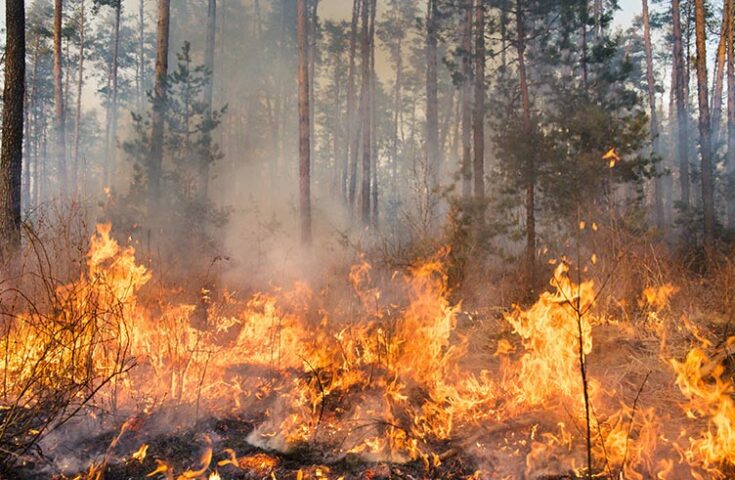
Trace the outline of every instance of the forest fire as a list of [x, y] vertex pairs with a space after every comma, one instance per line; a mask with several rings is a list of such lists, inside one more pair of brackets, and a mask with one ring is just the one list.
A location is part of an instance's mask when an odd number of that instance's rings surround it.
[[0, 142], [0, 480], [430, 480], [722, 480], [735, 478], [735, 0], [155, 0], [4, 0]]
[[[592, 413], [589, 417], [594, 468], [611, 477], [638, 478], [722, 478], [735, 460], [735, 407], [732, 381], [722, 379], [721, 359], [707, 357], [708, 345], [691, 349], [684, 359], [667, 358], [667, 347], [658, 347], [632, 404], [624, 403], [612, 374], [596, 371], [583, 380], [579, 363], [593, 357], [596, 328], [606, 329], [607, 341], [633, 341], [630, 326], [597, 316], [595, 311], [596, 287], [590, 280], [576, 285], [569, 277], [569, 264], [561, 263], [556, 269], [550, 288], [528, 310], [517, 306], [501, 320], [510, 328], [493, 360], [477, 368], [471, 360], [473, 341], [458, 326], [462, 305], [451, 302], [442, 263], [449, 251], [445, 250], [391, 279], [392, 299], [374, 285], [368, 263], [353, 266], [350, 279], [356, 304], [319, 305], [321, 299], [303, 283], [290, 291], [255, 294], [242, 301], [231, 291], [209, 306], [206, 329], [196, 329], [195, 306], [168, 302], [165, 292], [144, 292], [154, 275], [136, 261], [133, 247], [121, 247], [111, 236], [111, 225], [100, 225], [90, 242], [86, 269], [80, 279], [58, 289], [59, 305], [52, 324], [38, 322], [39, 311], [19, 316], [2, 343], [5, 386], [17, 401], [4, 409], [32, 409], [43, 388], [91, 377], [96, 394], [87, 416], [103, 408], [118, 415], [95, 420], [110, 428], [121, 414], [128, 417], [110, 444], [79, 478], [99, 478], [107, 469], [133, 462], [147, 469], [148, 478], [215, 478], [238, 471], [261, 478], [345, 478], [346, 457], [366, 464], [415, 465], [423, 472], [437, 471], [457, 454], [472, 460], [476, 478], [540, 478], [544, 475], [583, 474], [585, 467], [585, 390]], [[190, 421], [175, 416], [147, 431], [158, 411], [180, 408], [200, 417], [239, 418], [253, 426], [246, 437], [251, 453], [240, 455], [226, 434], [198, 433], [199, 459], [187, 468], [161, 455], [154, 446], [164, 426], [174, 432]], [[669, 329], [665, 301], [675, 289], [665, 285], [641, 292], [650, 316], [659, 322], [637, 328]], [[644, 405], [639, 397], [644, 389], [677, 399], [672, 405]], [[126, 436], [135, 438], [138, 446], [128, 451], [120, 450]], [[300, 455], [304, 462], [322, 462], [313, 467], [293, 465]], [[54, 348], [61, 337], [65, 348]], [[464, 475], [451, 471], [436, 475]]]

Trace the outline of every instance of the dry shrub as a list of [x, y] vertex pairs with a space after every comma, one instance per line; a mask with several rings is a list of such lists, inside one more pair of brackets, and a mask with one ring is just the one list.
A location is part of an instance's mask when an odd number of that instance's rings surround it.
[[[90, 269], [88, 274], [80, 274], [79, 265], [93, 261], [82, 254], [86, 249], [86, 229], [72, 229], [84, 225], [83, 217], [68, 210], [66, 216], [56, 216], [57, 221], [41, 220], [37, 229], [27, 225], [24, 230], [26, 243], [21, 257], [23, 261], [13, 269], [16, 275], [6, 275], [0, 283], [0, 442], [0, 469], [10, 469], [34, 449], [38, 449], [42, 438], [66, 423], [87, 407], [105, 407], [98, 393], [131, 367], [132, 363], [128, 355], [129, 343], [126, 328], [127, 300], [124, 292], [115, 289], [107, 276]], [[107, 396], [107, 410], [114, 410], [114, 399]], [[94, 261], [104, 262], [104, 257]], [[75, 276], [75, 281], [65, 281]]]

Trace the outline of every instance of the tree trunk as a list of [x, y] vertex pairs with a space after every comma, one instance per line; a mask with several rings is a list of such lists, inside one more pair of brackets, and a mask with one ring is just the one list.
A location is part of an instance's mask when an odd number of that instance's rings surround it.
[[301, 241], [303, 245], [310, 245], [312, 236], [310, 186], [310, 142], [309, 119], [309, 91], [308, 50], [308, 28], [306, 0], [297, 0], [297, 37], [299, 62], [298, 75], [299, 119], [299, 179], [300, 201], [301, 235]]
[[[310, 0], [311, 4], [311, 10], [308, 23], [308, 36], [309, 40], [308, 47], [308, 62], [311, 78], [317, 78], [316, 70], [317, 44], [318, 10], [319, 0]], [[310, 144], [310, 158], [314, 159], [314, 152], [316, 145], [316, 138], [314, 133], [315, 119], [314, 111], [315, 105], [315, 82], [309, 82], [309, 122]]]
[[378, 202], [379, 198], [378, 171], [377, 133], [376, 122], [375, 94], [377, 78], [375, 68], [375, 24], [377, 5], [377, 0], [371, 0], [369, 39], [370, 51], [370, 73], [369, 96], [369, 117], [371, 136], [371, 173], [372, 177], [371, 188], [371, 194], [372, 198], [371, 207], [372, 225], [377, 227], [379, 214]]
[[74, 148], [72, 177], [73, 191], [74, 195], [78, 195], [79, 191], [79, 182], [78, 178], [79, 172], [79, 153], [81, 134], [82, 97], [84, 81], [84, 66], [85, 44], [85, 0], [80, 0], [80, 7], [79, 55], [77, 89], [75, 125], [74, 142]]
[[[648, 95], [650, 114], [650, 129], [652, 144], [652, 153], [657, 156], [660, 153], [659, 142], [659, 134], [655, 90], [655, 83], [653, 65], [653, 56], [650, 29], [648, 2], [647, 0], [642, 0], [642, 16], [644, 33], [644, 46], [646, 58], [646, 74]], [[657, 162], [654, 183], [654, 208], [657, 227], [660, 229], [664, 229], [664, 214], [663, 203], [662, 180], [660, 174], [660, 169]]]
[[144, 108], [146, 92], [145, 91], [145, 19], [144, 0], [139, 0], [139, 10], [138, 14], [139, 18], [138, 35], [138, 68], [137, 77], [138, 87], [137, 91], [138, 97], [138, 111], [142, 112]]
[[110, 90], [109, 103], [107, 113], [107, 121], [108, 125], [106, 141], [106, 183], [110, 186], [115, 176], [115, 170], [117, 146], [117, 107], [118, 85], [118, 66], [120, 31], [122, 0], [117, 0], [113, 6], [115, 15], [112, 50], [112, 59], [109, 84]]
[[38, 66], [38, 46], [36, 42], [33, 57], [31, 78], [26, 87], [27, 88], [24, 103], [24, 158], [22, 168], [22, 199], [21, 203], [27, 208], [33, 204], [33, 197], [31, 196], [32, 174], [37, 167], [34, 163], [34, 149], [36, 143], [33, 139], [33, 133], [38, 129], [34, 122], [34, 114], [38, 91], [37, 88]]
[[370, 195], [371, 173], [371, 140], [370, 117], [370, 96], [369, 92], [370, 78], [370, 53], [369, 18], [370, 0], [363, 0], [362, 11], [361, 54], [362, 79], [361, 94], [361, 115], [362, 137], [362, 176], [361, 181], [362, 185], [361, 192], [361, 221], [363, 226], [368, 226], [370, 221]]
[[[735, 21], [728, 22], [727, 45], [727, 83], [728, 87], [727, 102], [728, 109], [727, 120], [727, 140], [726, 171], [731, 179], [735, 171]], [[735, 227], [735, 206], [732, 197], [728, 197], [728, 225], [731, 228]], [[725, 5], [729, 17], [732, 19], [735, 14], [735, 2], [732, 0], [726, 0]]]
[[472, 46], [473, 0], [465, 0], [464, 9], [465, 16], [464, 20], [462, 70], [463, 74], [462, 95], [462, 163], [461, 167], [462, 173], [462, 188], [463, 196], [466, 200], [471, 196], [472, 190], [472, 169], [471, 146], [472, 124], [471, 90], [472, 88], [472, 66], [471, 62]]
[[403, 71], [402, 40], [398, 39], [397, 54], [395, 68], [395, 80], [393, 96], [393, 118], [391, 148], [391, 172], [393, 193], [397, 194], [398, 180], [399, 124], [402, 101], [401, 92], [402, 94]]
[[[535, 223], [535, 195], [536, 167], [533, 155], [528, 155], [525, 167], [526, 203], [526, 274], [529, 291], [534, 292], [536, 280], [535, 261], [536, 240]], [[517, 24], [516, 31], [517, 37], [516, 42], [522, 109], [522, 124], [526, 138], [530, 139], [532, 135], [531, 128], [530, 101], [525, 61], [525, 54], [526, 42], [522, 0], [516, 0], [516, 20]]]
[[[204, 88], [204, 101], [206, 105], [207, 116], [212, 116], [213, 100], [214, 72], [215, 53], [216, 15], [216, 0], [208, 0], [208, 10], [207, 21], [206, 42], [204, 63], [206, 68], [209, 73], [209, 78]], [[200, 200], [205, 201], [208, 199], [209, 172], [209, 157], [203, 156], [200, 160], [200, 183], [199, 192]]]
[[673, 47], [673, 59], [676, 76], [676, 112], [678, 130], [677, 153], [679, 168], [679, 176], [681, 193], [680, 201], [686, 209], [690, 203], [690, 185], [689, 174], [688, 141], [687, 89], [688, 79], [685, 69], [684, 55], [682, 45], [682, 36], [680, 16], [680, 0], [672, 0], [672, 22], [674, 42]]
[[25, 90], [25, 13], [24, 0], [6, 0], [5, 76], [4, 81], [2, 127], [2, 144], [0, 148], [0, 262], [5, 265], [13, 258], [20, 247], [21, 241], [21, 187], [23, 140], [23, 101]]
[[721, 25], [721, 29], [715, 61], [715, 71], [711, 103], [711, 128], [712, 126], [711, 141], [715, 152], [718, 147], [720, 139], [721, 125], [722, 99], [726, 58], [726, 44], [728, 27], [730, 20], [727, 14], [727, 4], [729, 0], [725, 0], [723, 7], [723, 13]]
[[438, 110], [437, 47], [438, 9], [437, 0], [428, 0], [426, 50], [427, 59], [426, 82], [426, 127], [427, 171], [432, 187], [437, 187], [440, 165], [438, 139]]
[[475, 15], [475, 91], [474, 114], [474, 170], [473, 174], [474, 178], [474, 194], [476, 199], [483, 200], [485, 195], [484, 168], [484, 150], [485, 133], [484, 129], [485, 107], [485, 32], [484, 6], [483, 1], [479, 0], [477, 3]]
[[695, 0], [696, 64], [698, 87], [699, 113], [699, 131], [700, 137], [702, 200], [704, 223], [704, 244], [707, 254], [712, 254], [714, 243], [714, 226], [715, 222], [714, 201], [714, 184], [711, 151], [710, 120], [708, 94], [708, 87], [706, 57], [705, 16], [704, 0]]
[[159, 0], [159, 5], [157, 35], [157, 53], [155, 70], [154, 99], [151, 132], [151, 151], [148, 175], [149, 213], [156, 213], [161, 193], [160, 188], [162, 169], [165, 114], [167, 92], [166, 87], [168, 72], [168, 59], [170, 16], [170, 0]]
[[343, 174], [344, 196], [352, 212], [355, 204], [356, 190], [357, 164], [359, 145], [359, 136], [357, 125], [355, 83], [357, 31], [361, 8], [362, 0], [353, 0], [353, 4], [351, 28], [349, 54], [348, 84], [347, 103], [348, 139], [348, 156], [344, 159], [345, 165], [345, 169]]
[[55, 110], [54, 123], [55, 137], [54, 152], [57, 164], [59, 178], [60, 194], [64, 196], [67, 192], [66, 146], [65, 119], [63, 88], [62, 43], [62, 24], [63, 0], [54, 0], [54, 30], [53, 34], [54, 54], [54, 98]]

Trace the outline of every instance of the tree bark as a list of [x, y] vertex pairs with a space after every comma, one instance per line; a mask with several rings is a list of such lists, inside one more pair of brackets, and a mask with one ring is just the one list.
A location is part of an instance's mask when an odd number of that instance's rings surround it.
[[472, 50], [472, 32], [473, 10], [473, 0], [465, 0], [464, 7], [465, 10], [464, 27], [462, 42], [463, 47], [462, 68], [463, 77], [462, 94], [462, 162], [461, 166], [462, 176], [462, 191], [464, 199], [469, 199], [472, 192], [472, 169], [471, 146], [472, 124], [471, 90], [472, 88], [472, 66], [471, 62]]
[[369, 18], [370, 0], [363, 0], [362, 11], [361, 54], [362, 79], [361, 94], [361, 115], [362, 137], [362, 174], [361, 181], [362, 185], [361, 192], [361, 221], [363, 226], [368, 226], [370, 221], [370, 195], [371, 173], [371, 140], [370, 117], [370, 96], [369, 92], [370, 76], [370, 53]]
[[682, 44], [682, 36], [680, 16], [680, 0], [672, 0], [672, 22], [674, 42], [673, 47], [673, 59], [676, 76], [676, 112], [678, 132], [677, 145], [677, 154], [679, 166], [679, 177], [681, 194], [680, 201], [686, 209], [690, 203], [690, 191], [688, 145], [688, 122], [687, 105], [688, 97], [687, 90], [688, 78], [686, 74]]
[[105, 171], [106, 183], [110, 186], [115, 176], [115, 170], [117, 146], [117, 117], [118, 75], [120, 28], [122, 0], [117, 0], [113, 5], [115, 17], [113, 34], [112, 53], [112, 58], [109, 83], [110, 87], [110, 93], [107, 114], [106, 159]]
[[145, 19], [144, 0], [139, 0], [138, 13], [138, 19], [139, 23], [138, 28], [138, 48], [137, 83], [138, 107], [139, 112], [143, 111], [145, 103]]
[[165, 114], [167, 91], [169, 36], [170, 22], [170, 0], [159, 0], [157, 36], [157, 53], [155, 70], [154, 99], [151, 132], [151, 152], [148, 175], [149, 213], [156, 213], [161, 193], [160, 189], [162, 169]]
[[696, 63], [698, 90], [699, 112], [699, 123], [701, 166], [702, 202], [704, 221], [704, 244], [707, 254], [712, 254], [714, 243], [714, 226], [715, 222], [714, 201], [714, 183], [711, 153], [710, 118], [708, 92], [705, 22], [705, 13], [704, 0], [695, 0]]
[[[655, 156], [660, 153], [659, 142], [659, 128], [658, 123], [655, 90], [655, 82], [653, 66], [653, 54], [650, 30], [650, 26], [648, 4], [648, 0], [642, 0], [642, 16], [644, 33], [644, 46], [646, 58], [646, 75], [650, 115], [650, 129], [652, 145], [652, 152]], [[654, 208], [656, 224], [659, 229], [664, 229], [664, 214], [663, 203], [662, 180], [660, 174], [660, 169], [657, 162], [654, 181]]]
[[378, 164], [376, 115], [375, 98], [376, 84], [377, 78], [375, 68], [375, 25], [377, 5], [377, 0], [370, 0], [370, 25], [369, 34], [370, 56], [370, 72], [369, 95], [369, 117], [371, 136], [371, 141], [370, 145], [371, 153], [371, 173], [372, 177], [371, 186], [371, 220], [374, 227], [378, 227], [379, 215], [379, 210], [378, 206], [379, 196], [378, 173]]
[[723, 14], [721, 24], [721, 29], [715, 61], [715, 73], [714, 77], [711, 104], [711, 126], [712, 128], [711, 139], [714, 150], [716, 151], [719, 144], [721, 128], [722, 98], [726, 57], [726, 44], [728, 27], [730, 20], [727, 14], [727, 4], [729, 0], [725, 0], [723, 7]]
[[358, 153], [359, 147], [358, 116], [356, 111], [356, 88], [355, 81], [357, 38], [358, 20], [361, 14], [361, 10], [362, 0], [353, 0], [353, 4], [351, 28], [349, 52], [348, 87], [347, 100], [348, 134], [348, 154], [345, 160], [345, 170], [343, 176], [345, 199], [349, 206], [352, 213], [355, 204], [356, 196], [357, 169]]
[[[209, 77], [203, 92], [208, 117], [212, 115], [213, 101], [214, 72], [216, 31], [216, 11], [217, 7], [216, 0], [208, 0], [208, 8], [206, 38], [205, 55], [204, 63], [206, 68], [209, 73]], [[204, 201], [208, 200], [209, 173], [209, 158], [203, 156], [200, 160], [200, 186], [199, 190], [200, 200]]]
[[[726, 172], [731, 179], [735, 170], [735, 21], [732, 20], [735, 15], [735, 2], [732, 0], [725, 0], [725, 8], [730, 19], [728, 23], [726, 56], [727, 68], [727, 83], [728, 87], [727, 100], [727, 142], [726, 165]], [[730, 200], [727, 207], [728, 225], [732, 229], [735, 225], [735, 208], [734, 201]]]
[[54, 0], [54, 30], [53, 34], [54, 54], [54, 100], [55, 108], [54, 125], [55, 137], [54, 152], [57, 163], [59, 178], [60, 194], [64, 196], [67, 192], [66, 144], [65, 115], [63, 85], [62, 44], [62, 24], [63, 4], [63, 0]]
[[[534, 156], [529, 154], [526, 160], [525, 170], [526, 196], [526, 276], [530, 293], [535, 290], [536, 276], [535, 260], [536, 242], [535, 217], [535, 196], [536, 168]], [[522, 105], [522, 125], [526, 138], [530, 139], [532, 135], [531, 127], [530, 100], [525, 60], [526, 39], [525, 34], [525, 23], [522, 0], [516, 0], [516, 44], [518, 60], [519, 79]]]
[[80, 4], [79, 57], [78, 70], [75, 123], [73, 164], [72, 177], [73, 191], [74, 195], [78, 195], [79, 191], [79, 153], [81, 134], [82, 96], [84, 81], [84, 66], [85, 44], [85, 24], [86, 20], [85, 13], [85, 0], [81, 0]]
[[440, 164], [438, 138], [438, 106], [437, 47], [438, 11], [437, 0], [428, 0], [427, 11], [427, 26], [426, 49], [427, 60], [426, 79], [426, 127], [427, 171], [432, 187], [437, 187], [438, 181]]
[[5, 74], [3, 95], [2, 142], [0, 149], [0, 263], [8, 264], [20, 248], [21, 240], [21, 187], [23, 140], [23, 101], [25, 90], [25, 9], [24, 0], [6, 0]]
[[297, 37], [299, 65], [298, 69], [299, 125], [299, 179], [300, 203], [301, 233], [301, 241], [303, 245], [310, 245], [312, 236], [310, 187], [310, 141], [309, 118], [309, 82], [308, 59], [308, 28], [306, 0], [297, 0]]
[[476, 199], [483, 200], [485, 195], [484, 167], [485, 137], [484, 123], [485, 115], [485, 27], [484, 8], [483, 1], [479, 0], [476, 5], [475, 20], [475, 91], [474, 114], [474, 170], [473, 174], [474, 180], [474, 194]]

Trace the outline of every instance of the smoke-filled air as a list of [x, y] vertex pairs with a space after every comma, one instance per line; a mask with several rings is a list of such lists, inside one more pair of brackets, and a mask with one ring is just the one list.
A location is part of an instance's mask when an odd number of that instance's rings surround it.
[[735, 478], [735, 0], [4, 0], [0, 65], [2, 83], [0, 149], [0, 479], [13, 480], [723, 480]]

